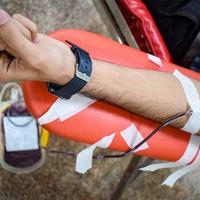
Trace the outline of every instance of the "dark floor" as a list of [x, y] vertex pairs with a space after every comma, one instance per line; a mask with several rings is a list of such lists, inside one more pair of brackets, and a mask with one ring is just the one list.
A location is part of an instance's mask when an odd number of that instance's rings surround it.
[[[15, 175], [0, 168], [0, 200], [89, 200], [108, 200], [124, 171], [131, 158], [114, 160], [96, 161], [92, 170], [85, 175], [81, 175], [74, 172], [74, 168], [75, 160], [57, 155], [48, 155], [45, 165], [40, 169], [28, 175]], [[75, 28], [84, 29], [108, 36], [109, 35], [98, 14], [93, 5], [91, 0], [4, 0], [0, 0], [0, 6], [11, 14], [16, 13], [21, 13], [30, 18], [38, 24], [40, 32], [47, 33], [62, 28]], [[172, 189], [160, 185], [166, 176], [170, 174], [170, 170], [165, 170], [153, 173], [144, 173], [133, 183], [127, 188], [122, 198], [124, 200], [142, 200], [146, 199], [151, 200], [200, 200], [200, 173], [197, 172], [187, 176], [176, 184]], [[50, 147], [79, 152], [84, 147], [83, 145], [52, 136], [50, 142]]]

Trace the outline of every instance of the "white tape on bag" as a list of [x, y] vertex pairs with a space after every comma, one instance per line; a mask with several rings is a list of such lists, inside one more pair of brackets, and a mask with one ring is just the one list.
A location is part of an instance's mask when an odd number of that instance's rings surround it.
[[197, 90], [195, 86], [191, 80], [187, 77], [181, 73], [177, 70], [175, 70], [173, 74], [180, 82], [183, 88], [188, 102], [193, 112], [189, 119], [186, 123], [182, 130], [195, 134], [200, 130], [200, 98]]
[[38, 119], [38, 121], [41, 125], [49, 123], [59, 118], [61, 122], [75, 115], [85, 109], [96, 101], [96, 99], [90, 98], [81, 94], [75, 94], [69, 99], [62, 99], [58, 98], [52, 105], [47, 112]]
[[102, 148], [108, 148], [112, 142], [115, 136], [115, 133], [112, 134], [104, 137], [100, 140], [94, 144], [86, 148], [79, 153], [78, 154], [76, 160], [76, 171], [80, 173], [84, 173], [91, 168], [92, 168], [92, 163], [93, 155], [95, 148], [99, 147]]

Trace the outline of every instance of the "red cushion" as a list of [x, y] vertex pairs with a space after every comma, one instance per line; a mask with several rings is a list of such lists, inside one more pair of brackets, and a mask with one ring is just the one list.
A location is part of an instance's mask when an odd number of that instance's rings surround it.
[[141, 50], [155, 55], [168, 62], [172, 61], [172, 58], [159, 31], [150, 13], [145, 5], [142, 1], [143, 0], [118, 0], [120, 1], [116, 1], [131, 31]]
[[[120, 132], [127, 128], [133, 123], [144, 137], [160, 125], [160, 124], [126, 111], [118, 107], [102, 101], [98, 101], [82, 111], [62, 122], [56, 120], [44, 126], [46, 128], [51, 132], [69, 139], [81, 142], [93, 144], [101, 138], [114, 132], [117, 134], [109, 148], [122, 151], [125, 151], [129, 148], [120, 135]], [[200, 80], [200, 75], [193, 71], [188, 70], [167, 62], [161, 61], [163, 66], [161, 67], [149, 60], [147, 54], [144, 53], [124, 45], [122, 45], [112, 40], [96, 34], [78, 30], [62, 30], [51, 34], [51, 36], [61, 41], [68, 40], [78, 45], [88, 51], [92, 58], [118, 64], [124, 66], [131, 68], [137, 68], [172, 72], [175, 68], [192, 78]], [[148, 142], [149, 148], [137, 153], [139, 154], [165, 160], [178, 160], [182, 155], [189, 142], [190, 134], [184, 132], [178, 129], [170, 127], [165, 127]], [[27, 106], [30, 112], [37, 118], [38, 118], [45, 113], [56, 99], [56, 97], [47, 92], [46, 84], [42, 82], [24, 81], [23, 84], [24, 94]]]

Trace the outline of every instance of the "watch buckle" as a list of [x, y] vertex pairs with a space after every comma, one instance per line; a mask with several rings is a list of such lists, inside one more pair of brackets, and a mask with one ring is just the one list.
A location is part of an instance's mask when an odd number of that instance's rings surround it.
[[76, 76], [81, 79], [85, 81], [86, 82], [90, 82], [88, 81], [92, 78], [86, 75], [88, 74], [80, 72], [78, 68], [78, 62], [76, 65]]

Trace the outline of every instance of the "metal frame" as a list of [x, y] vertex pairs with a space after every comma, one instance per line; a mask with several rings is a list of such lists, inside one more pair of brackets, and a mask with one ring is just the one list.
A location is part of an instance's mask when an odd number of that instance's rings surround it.
[[137, 42], [135, 40], [124, 18], [115, 1], [116, 0], [93, 0], [93, 2], [103, 21], [107, 27], [107, 28], [110, 33], [112, 38], [122, 44], [127, 44], [132, 47], [134, 48], [138, 48]]

